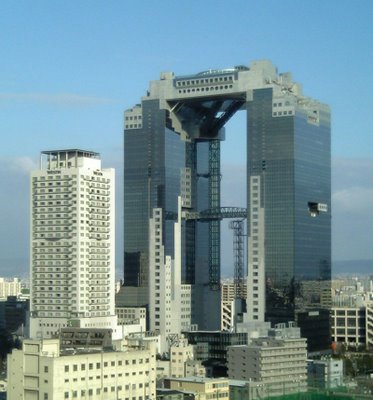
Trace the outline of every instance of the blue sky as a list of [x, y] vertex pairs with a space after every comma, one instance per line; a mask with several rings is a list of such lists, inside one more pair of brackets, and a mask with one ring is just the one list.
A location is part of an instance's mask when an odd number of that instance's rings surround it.
[[[118, 178], [118, 218], [117, 267], [121, 266], [121, 183], [123, 111], [138, 102], [145, 93], [150, 80], [158, 79], [161, 71], [173, 71], [178, 75], [194, 73], [211, 68], [227, 67], [242, 64], [248, 65], [252, 60], [269, 59], [283, 72], [291, 71], [295, 80], [303, 85], [304, 93], [330, 105], [332, 110], [333, 175], [333, 257], [338, 260], [349, 259], [373, 259], [373, 213], [371, 205], [373, 201], [373, 117], [373, 50], [373, 1], [315, 0], [311, 2], [295, 0], [271, 1], [238, 0], [224, 1], [111, 1], [3, 0], [0, 5], [0, 128], [2, 142], [0, 149], [0, 180], [2, 187], [0, 198], [0, 271], [26, 271], [28, 254], [28, 173], [36, 164], [41, 150], [74, 147], [85, 148], [100, 152], [105, 166], [116, 166]], [[236, 179], [243, 179], [244, 154], [241, 150], [244, 137], [242, 117], [238, 116], [227, 126], [227, 140], [223, 147], [225, 202], [243, 203], [243, 183], [231, 190]], [[229, 257], [223, 255], [223, 262], [229, 263]]]

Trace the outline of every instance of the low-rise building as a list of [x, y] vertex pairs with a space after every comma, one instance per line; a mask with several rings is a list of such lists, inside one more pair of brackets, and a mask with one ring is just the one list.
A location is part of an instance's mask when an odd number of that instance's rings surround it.
[[366, 345], [368, 349], [372, 349], [373, 347], [373, 301], [369, 301], [366, 305]]
[[164, 388], [169, 389], [183, 391], [188, 392], [197, 393], [198, 400], [219, 399], [229, 399], [229, 380], [225, 378], [217, 378], [195, 377], [190, 377], [188, 378], [166, 378], [164, 381]]
[[194, 350], [193, 345], [189, 344], [185, 337], [181, 336], [182, 337], [178, 337], [170, 347], [170, 369], [172, 378], [173, 377], [204, 376], [205, 376], [205, 369], [198, 360], [194, 360]]
[[6, 298], [9, 296], [16, 296], [20, 294], [21, 292], [21, 282], [19, 278], [15, 278], [9, 279], [1, 277], [0, 278], [0, 298]]
[[178, 390], [167, 389], [161, 388], [157, 388], [157, 391], [156, 400], [194, 400], [198, 399], [198, 393], [192, 392], [185, 392]]
[[201, 360], [206, 368], [208, 376], [220, 377], [227, 376], [227, 351], [229, 346], [247, 344], [248, 336], [246, 332], [239, 333], [235, 332], [217, 331], [190, 331], [184, 333], [189, 343], [195, 345], [196, 349], [195, 353], [197, 359]]
[[332, 323], [332, 341], [344, 343], [350, 346], [357, 346], [366, 344], [366, 311], [365, 306], [356, 306], [344, 307], [334, 307], [331, 309]]
[[291, 328], [284, 331], [280, 329], [270, 329], [268, 337], [262, 338], [252, 339], [250, 345], [232, 346], [228, 348], [228, 375], [230, 379], [249, 381], [253, 381], [261, 384], [265, 386], [265, 390], [268, 396], [276, 396], [284, 394], [303, 392], [307, 389], [307, 373], [306, 369], [307, 355], [307, 346], [306, 339], [300, 337], [299, 328]]
[[29, 300], [26, 301], [20, 300], [15, 296], [8, 296], [6, 300], [0, 301], [0, 328], [6, 329], [9, 332], [14, 332], [18, 330], [21, 326], [25, 327], [27, 324], [27, 317], [29, 313]]
[[307, 363], [308, 387], [312, 388], [331, 389], [336, 388], [343, 385], [343, 360], [334, 359], [328, 358], [329, 359], [313, 360], [308, 360]]
[[129, 325], [138, 324], [142, 327], [142, 331], [146, 331], [146, 307], [128, 307], [120, 306], [116, 305], [115, 312], [118, 318], [118, 325]]
[[130, 346], [121, 351], [102, 347], [101, 348], [73, 347], [62, 350], [59, 339], [48, 339], [44, 340], [24, 340], [22, 350], [14, 350], [8, 357], [8, 398], [14, 400], [64, 400], [68, 399], [113, 400], [124, 400], [129, 398], [133, 400], [141, 400], [154, 399], [156, 395], [155, 372], [155, 345], [151, 342], [137, 342], [135, 346]]

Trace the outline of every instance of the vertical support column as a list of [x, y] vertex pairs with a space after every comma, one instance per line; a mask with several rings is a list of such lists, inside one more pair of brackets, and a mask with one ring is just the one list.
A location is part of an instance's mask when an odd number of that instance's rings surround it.
[[244, 269], [244, 246], [243, 242], [244, 232], [244, 220], [234, 220], [229, 223], [229, 228], [233, 230], [233, 234], [234, 238], [233, 242], [234, 262], [234, 275], [235, 297], [236, 299], [243, 298]]
[[[192, 220], [187, 220], [189, 221], [185, 221], [185, 245], [186, 249], [185, 266], [185, 282], [189, 284], [195, 284], [195, 256], [196, 248], [195, 250], [196, 232], [196, 221]], [[191, 169], [191, 207], [195, 210], [197, 203], [197, 159], [197, 151], [196, 147], [197, 145], [195, 141], [191, 141], [193, 142], [186, 143], [186, 167]]]
[[[209, 209], [220, 209], [220, 182], [221, 178], [220, 169], [220, 139], [209, 140]], [[209, 221], [209, 284], [212, 290], [218, 290], [220, 286], [220, 220]]]

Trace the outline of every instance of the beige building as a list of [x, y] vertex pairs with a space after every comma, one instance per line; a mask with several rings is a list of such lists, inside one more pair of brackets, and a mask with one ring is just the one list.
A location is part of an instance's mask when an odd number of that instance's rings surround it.
[[140, 400], [155, 399], [156, 394], [155, 373], [155, 345], [151, 342], [137, 342], [135, 347], [128, 347], [120, 351], [109, 350], [79, 349], [80, 348], [61, 350], [59, 339], [47, 339], [45, 340], [24, 340], [23, 350], [14, 350], [8, 357], [8, 398], [12, 400], [64, 400], [68, 399], [111, 400]]
[[332, 341], [344, 343], [350, 346], [355, 346], [364, 345], [366, 342], [366, 306], [353, 306], [349, 307], [333, 307], [331, 310]]
[[267, 395], [277, 396], [279, 395], [306, 391], [307, 385], [307, 346], [306, 339], [298, 337], [300, 335], [288, 335], [285, 337], [280, 335], [263, 338], [252, 339], [251, 345], [232, 346], [228, 348], [228, 375], [230, 379], [258, 382], [265, 386]]
[[170, 377], [176, 377], [205, 376], [205, 369], [200, 362], [194, 359], [194, 346], [189, 344], [188, 343], [187, 339], [183, 337], [179, 337], [177, 341], [170, 346]]
[[170, 389], [188, 392], [192, 392], [197, 393], [197, 397], [199, 400], [218, 399], [229, 399], [229, 380], [225, 378], [216, 378], [194, 377], [188, 378], [166, 378], [164, 381], [164, 386], [166, 389]]
[[0, 278], [0, 298], [4, 298], [5, 299], [9, 296], [18, 296], [21, 292], [21, 282], [19, 278], [8, 279], [1, 277]]
[[[236, 320], [235, 322], [237, 312], [236, 308], [237, 302], [236, 297], [244, 299], [246, 299], [247, 295], [247, 284], [243, 283], [240, 287], [236, 288], [233, 281], [226, 281], [221, 283], [221, 330], [229, 330], [235, 326]], [[236, 296], [236, 290], [239, 291]]]

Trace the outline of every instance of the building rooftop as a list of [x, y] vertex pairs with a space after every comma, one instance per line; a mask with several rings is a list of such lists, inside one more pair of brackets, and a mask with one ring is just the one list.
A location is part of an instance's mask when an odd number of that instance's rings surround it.
[[87, 150], [77, 149], [64, 149], [60, 150], [52, 150], [42, 151], [41, 154], [44, 155], [53, 156], [57, 157], [58, 155], [65, 154], [87, 157], [92, 158], [99, 158], [100, 154], [99, 153]]

